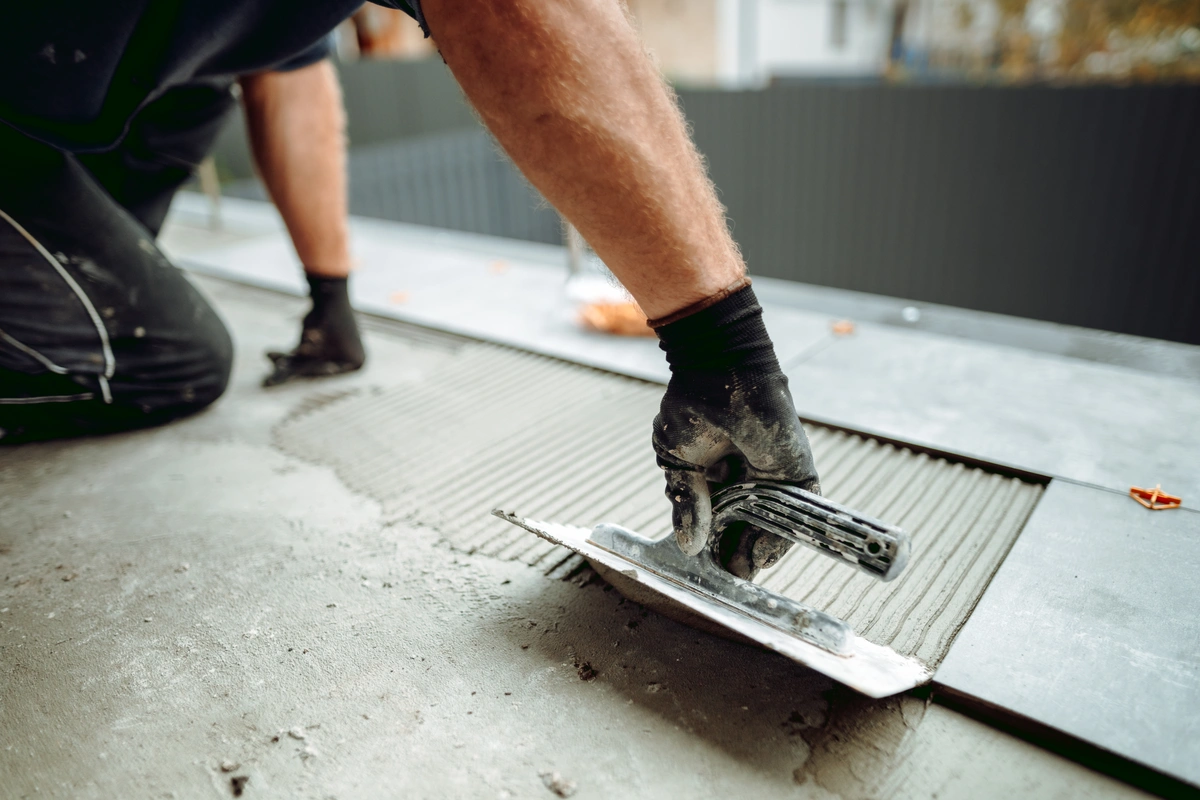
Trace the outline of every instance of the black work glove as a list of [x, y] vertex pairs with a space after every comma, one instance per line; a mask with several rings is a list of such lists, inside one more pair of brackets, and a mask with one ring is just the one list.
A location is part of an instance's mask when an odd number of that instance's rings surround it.
[[357, 325], [349, 299], [346, 278], [331, 278], [308, 275], [312, 308], [304, 318], [300, 342], [290, 353], [268, 352], [267, 356], [274, 364], [273, 372], [263, 380], [263, 387], [278, 385], [297, 377], [309, 377], [333, 375], [359, 369], [365, 361], [365, 354]]
[[711, 545], [725, 569], [748, 580], [760, 569], [775, 564], [793, 543], [744, 524], [729, 526], [718, 543], [713, 541], [710, 493], [728, 484], [757, 479], [784, 481], [819, 495], [821, 489], [807, 438], [798, 418], [788, 387], [762, 319], [762, 310], [748, 285], [712, 305], [655, 329], [673, 373], [654, 424], [653, 443], [658, 463], [666, 472], [666, 493], [673, 506], [673, 522], [677, 544], [686, 555], [694, 555]]

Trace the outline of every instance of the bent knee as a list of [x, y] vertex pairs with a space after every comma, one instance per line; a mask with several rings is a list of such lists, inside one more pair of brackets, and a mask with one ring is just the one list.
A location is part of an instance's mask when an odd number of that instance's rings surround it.
[[231, 377], [234, 355], [234, 346], [228, 330], [222, 325], [217, 333], [209, 337], [205, 344], [203, 378], [193, 396], [198, 408], [203, 408], [213, 403], [225, 393]]
[[214, 324], [207, 324], [183, 341], [149, 343], [144, 354], [126, 359], [124, 366], [120, 355], [116, 358], [117, 372], [110, 381], [113, 405], [136, 409], [146, 416], [148, 425], [194, 413], [212, 404], [224, 394], [230, 381], [234, 352], [233, 344], [228, 331], [217, 319]]
[[172, 381], [171, 389], [173, 396], [171, 404], [182, 415], [196, 412], [214, 403], [226, 392], [231, 378], [234, 353], [233, 343], [228, 331], [223, 326], [211, 331], [201, 340], [194, 342], [188, 357], [189, 364], [185, 371], [185, 377], [178, 382]]

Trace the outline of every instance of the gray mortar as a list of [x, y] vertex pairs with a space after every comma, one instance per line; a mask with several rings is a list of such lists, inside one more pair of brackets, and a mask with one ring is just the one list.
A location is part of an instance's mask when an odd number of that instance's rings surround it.
[[[347, 396], [277, 426], [274, 441], [284, 452], [332, 469], [347, 486], [379, 501], [388, 517], [428, 526], [457, 550], [525, 561], [552, 571], [568, 552], [490, 515], [497, 506], [531, 518], [588, 527], [601, 521], [621, 525], [652, 539], [670, 535], [671, 513], [645, 424], [657, 414], [663, 388], [539, 356], [477, 342], [442, 362], [435, 373], [387, 389]], [[913, 559], [898, 580], [884, 584], [810, 548], [797, 547], [758, 579], [765, 587], [840, 618], [869, 640], [936, 667], [1015, 539], [1042, 492], [1042, 486], [813, 424], [807, 428], [826, 497], [904, 528], [912, 535]], [[674, 614], [643, 594], [637, 599]]]
[[292, 340], [301, 304], [204, 280], [237, 335], [239, 358], [231, 392], [214, 410], [167, 428], [110, 438], [0, 449], [0, 796], [229, 798], [235, 779], [246, 797], [553, 797], [542, 776], [547, 773], [578, 786], [574, 797], [1011, 797], [1134, 796], [1136, 791], [943, 708], [910, 697], [871, 703], [782, 658], [697, 633], [640, 608], [599, 581], [555, 581], [520, 562], [458, 554], [422, 530], [384, 516], [376, 502], [348, 491], [331, 472], [271, 448], [270, 429], [289, 414], [347, 390], [368, 391], [434, 369], [446, 350], [377, 333], [367, 338], [373, 365], [362, 374], [262, 391], [263, 350]]

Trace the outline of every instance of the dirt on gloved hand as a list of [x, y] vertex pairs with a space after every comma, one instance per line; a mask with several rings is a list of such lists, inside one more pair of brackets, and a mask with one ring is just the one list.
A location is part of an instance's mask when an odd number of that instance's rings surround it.
[[357, 324], [349, 299], [346, 278], [331, 278], [309, 275], [308, 279], [312, 309], [304, 318], [300, 341], [296, 348], [287, 353], [274, 351], [265, 354], [273, 363], [273, 371], [263, 381], [263, 387], [275, 386], [300, 377], [315, 377], [339, 374], [360, 369], [365, 362], [365, 354]]
[[659, 465], [666, 473], [666, 494], [672, 503], [675, 537], [682, 551], [692, 556], [712, 546], [720, 563], [733, 574], [749, 580], [762, 568], [773, 566], [793, 543], [746, 525], [729, 526], [716, 541], [712, 525], [710, 494], [723, 486], [754, 479], [782, 480], [819, 495], [820, 487], [808, 440], [796, 413], [790, 391], [761, 318], [762, 310], [748, 285], [711, 306], [656, 329], [673, 374], [654, 423], [653, 442]]

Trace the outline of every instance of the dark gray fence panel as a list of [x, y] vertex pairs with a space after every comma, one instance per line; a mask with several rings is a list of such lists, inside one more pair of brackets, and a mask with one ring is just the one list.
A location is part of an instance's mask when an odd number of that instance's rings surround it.
[[[416, 61], [358, 61], [337, 64], [348, 117], [348, 137], [352, 148], [478, 127], [477, 119], [445, 65], [438, 58]], [[239, 110], [219, 137], [215, 150], [222, 177], [228, 180], [252, 178], [254, 172], [246, 142], [244, 121]]]
[[346, 106], [354, 111], [349, 115], [349, 137], [353, 146], [367, 145], [441, 132], [457, 130], [477, 124], [477, 119], [462, 95], [457, 83], [439, 58], [408, 62], [360, 61], [338, 65]]
[[[348, 159], [350, 210], [351, 214], [546, 243], [561, 243], [561, 224], [558, 216], [505, 157], [485, 130], [474, 127], [417, 138], [353, 148]], [[227, 194], [254, 199], [267, 199], [257, 180], [245, 180], [225, 186]]]
[[1200, 87], [912, 87], [807, 85], [744, 93], [686, 91], [681, 97], [752, 272], [811, 283], [1183, 341], [1200, 342]]

